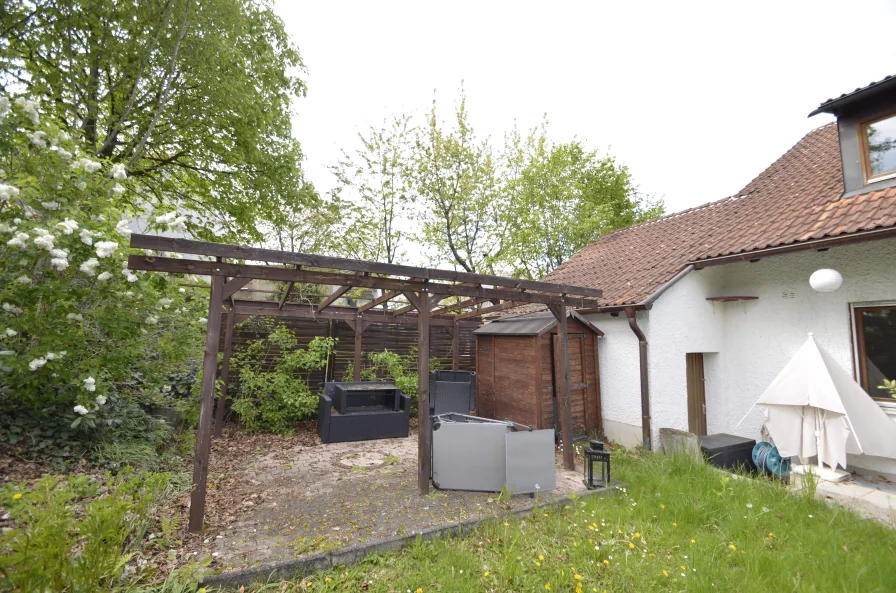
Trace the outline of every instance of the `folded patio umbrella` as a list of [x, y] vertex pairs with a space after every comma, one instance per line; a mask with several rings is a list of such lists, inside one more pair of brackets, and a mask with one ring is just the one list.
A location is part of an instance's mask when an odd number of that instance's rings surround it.
[[896, 431], [893, 423], [871, 398], [836, 361], [831, 355], [818, 346], [811, 334], [807, 340], [755, 403], [765, 409], [766, 425], [782, 457], [799, 457], [804, 463], [807, 458], [817, 455], [819, 468], [824, 463], [834, 469], [847, 466], [847, 453], [896, 458]]

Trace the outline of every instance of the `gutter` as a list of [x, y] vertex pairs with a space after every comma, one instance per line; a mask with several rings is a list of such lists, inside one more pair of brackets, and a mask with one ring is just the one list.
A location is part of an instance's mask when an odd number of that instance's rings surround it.
[[648, 343], [646, 336], [638, 325], [637, 321], [636, 312], [633, 307], [626, 307], [625, 311], [630, 327], [638, 339], [639, 343], [640, 386], [642, 417], [642, 443], [644, 450], [649, 451], [652, 449], [651, 437], [651, 422], [649, 393], [647, 347]]

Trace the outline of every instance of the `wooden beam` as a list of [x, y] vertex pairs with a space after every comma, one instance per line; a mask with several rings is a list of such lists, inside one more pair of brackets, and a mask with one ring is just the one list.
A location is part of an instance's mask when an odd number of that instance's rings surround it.
[[338, 288], [325, 299], [318, 305], [318, 311], [322, 311], [328, 307], [339, 298], [353, 287], [350, 285], [346, 285]]
[[361, 306], [357, 309], [359, 313], [361, 313], [388, 301], [400, 295], [402, 293], [399, 291], [388, 291], [378, 297]]
[[275, 267], [178, 259], [140, 255], [130, 255], [128, 259], [128, 269], [175, 273], [244, 277], [268, 280], [291, 281], [315, 284], [340, 285], [351, 285], [363, 287], [416, 292], [424, 290], [431, 294], [476, 297], [492, 300], [545, 304], [564, 304], [568, 307], [580, 308], [595, 307], [601, 305], [597, 300], [563, 295], [518, 291], [462, 285], [426, 282], [415, 280], [404, 280], [371, 276], [361, 276]]
[[[355, 319], [358, 314], [357, 309], [345, 307], [330, 307], [324, 311], [318, 313], [313, 305], [294, 303], [287, 303], [282, 310], [278, 309], [276, 302], [268, 301], [260, 301], [239, 300], [235, 303], [238, 324], [243, 316], [269, 316], [287, 318], [318, 319], [343, 321]], [[416, 315], [407, 315], [399, 317], [393, 317], [387, 311], [371, 310], [361, 314], [362, 319], [370, 323], [378, 323], [402, 325], [417, 325]], [[453, 318], [432, 318], [430, 324], [434, 326], [449, 326], [453, 325]], [[464, 327], [478, 327], [482, 324], [476, 320], [469, 321], [464, 320], [460, 322]]]
[[[412, 304], [392, 311], [392, 316], [399, 316], [417, 308], [415, 304]], [[446, 298], [449, 298], [445, 295], [437, 295], [431, 297], [430, 302], [430, 307], [435, 307], [440, 302]], [[432, 316], [432, 313], [429, 314]]]
[[224, 414], [228, 389], [229, 373], [229, 364], [232, 353], [232, 346], [233, 334], [237, 316], [232, 305], [227, 308], [227, 318], [225, 326], [225, 332], [224, 349], [222, 359], [220, 375], [221, 391], [216, 406], [214, 424], [214, 437], [220, 437], [222, 433]]
[[561, 422], [561, 434], [563, 449], [563, 463], [565, 470], [575, 471], [572, 425], [570, 370], [567, 315], [565, 305], [549, 307], [558, 322], [559, 328], [560, 355], [559, 359], [561, 384], [559, 388], [559, 398]]
[[495, 305], [479, 309], [475, 309], [468, 312], [455, 315], [454, 318], [461, 320], [482, 315], [488, 313], [500, 311], [520, 306], [522, 303], [514, 301], [509, 301]]
[[353, 375], [353, 380], [357, 382], [361, 380], [361, 365], [363, 342], [363, 334], [370, 322], [365, 321], [359, 317], [349, 324], [354, 331]]
[[193, 486], [190, 506], [189, 529], [190, 533], [200, 533], [203, 527], [210, 449], [211, 426], [213, 412], [218, 348], [219, 344], [224, 282], [224, 276], [216, 276], [212, 279], [207, 326], [206, 346], [203, 362], [203, 374], [201, 388], [200, 411], [194, 459]]
[[223, 299], [225, 300], [230, 298], [237, 292], [253, 280], [250, 278], [234, 278], [224, 283], [223, 294]]
[[363, 261], [351, 259], [215, 243], [204, 242], [181, 238], [163, 237], [152, 235], [132, 234], [130, 244], [132, 248], [223, 257], [231, 259], [287, 264], [317, 268], [411, 277], [423, 280], [436, 280], [468, 283], [475, 286], [485, 285], [600, 298], [603, 292], [599, 289], [483, 274]]
[[461, 331], [457, 324], [458, 319], [454, 318], [454, 325], [449, 330], [451, 337], [452, 365], [452, 370], [456, 371], [459, 370], [459, 343]]
[[436, 316], [458, 310], [464, 309], [478, 304], [487, 300], [487, 299], [474, 298], [447, 305], [437, 309], [434, 309], [431, 313], [432, 316]]
[[432, 433], [430, 427], [431, 420], [429, 405], [429, 363], [430, 295], [423, 290], [418, 296], [418, 379], [418, 474], [417, 478], [418, 490], [421, 495], [427, 495], [430, 491], [431, 459], [431, 443]]
[[278, 307], [282, 309], [288, 298], [294, 286], [294, 282], [288, 282], [285, 287], [284, 291], [279, 300]]
[[392, 316], [398, 317], [417, 308], [414, 304], [409, 304], [409, 305], [396, 309], [390, 312]]

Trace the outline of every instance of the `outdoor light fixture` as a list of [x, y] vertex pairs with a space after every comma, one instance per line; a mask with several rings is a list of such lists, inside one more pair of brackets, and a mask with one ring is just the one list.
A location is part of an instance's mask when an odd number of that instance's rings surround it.
[[[604, 442], [597, 440], [589, 440], [589, 446], [584, 449], [584, 483], [589, 490], [610, 486], [610, 453], [604, 449]], [[599, 464], [598, 473], [599, 474], [595, 475], [595, 464]]]
[[837, 290], [842, 284], [843, 279], [841, 274], [837, 271], [832, 269], [819, 269], [810, 276], [809, 282], [811, 287], [818, 292], [832, 292]]

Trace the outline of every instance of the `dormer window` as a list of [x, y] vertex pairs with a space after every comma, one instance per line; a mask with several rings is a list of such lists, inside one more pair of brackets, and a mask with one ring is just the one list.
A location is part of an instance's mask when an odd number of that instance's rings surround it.
[[891, 115], [864, 123], [860, 127], [860, 139], [862, 147], [865, 182], [868, 183], [896, 176], [896, 113]]

